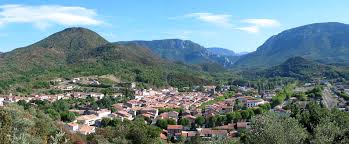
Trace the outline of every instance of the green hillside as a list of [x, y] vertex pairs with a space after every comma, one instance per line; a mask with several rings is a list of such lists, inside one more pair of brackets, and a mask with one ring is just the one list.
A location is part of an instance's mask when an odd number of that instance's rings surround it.
[[239, 59], [235, 64], [235, 66], [240, 68], [245, 67], [268, 67], [277, 65], [282, 63], [289, 58], [299, 56], [312, 60], [327, 64], [344, 64], [348, 65], [349, 61], [349, 25], [344, 24], [340, 23], [317, 23], [299, 27], [284, 31], [277, 35], [273, 36], [266, 41], [263, 45], [259, 47], [256, 51], [246, 55]]
[[170, 62], [161, 58], [146, 48], [135, 45], [120, 45], [110, 43], [96, 33], [90, 30], [82, 28], [69, 28], [54, 34], [32, 45], [14, 50], [0, 56], [0, 93], [8, 93], [19, 88], [25, 88], [30, 89], [33, 83], [37, 81], [46, 81], [58, 77], [68, 78], [80, 76], [99, 75], [112, 74], [120, 78], [124, 81], [135, 81], [151, 85], [158, 86], [174, 85], [175, 86], [185, 86], [205, 84], [209, 83], [211, 78], [208, 74], [193, 66], [188, 66], [183, 64]]

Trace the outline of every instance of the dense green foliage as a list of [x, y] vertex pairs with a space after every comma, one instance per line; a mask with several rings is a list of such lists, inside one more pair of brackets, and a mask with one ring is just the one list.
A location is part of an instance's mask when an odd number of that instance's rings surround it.
[[274, 107], [283, 103], [286, 98], [290, 98], [293, 94], [293, 91], [296, 86], [296, 83], [292, 83], [294, 84], [289, 84], [282, 89], [282, 90], [278, 92], [276, 96], [272, 97], [272, 107]]
[[330, 110], [321, 107], [317, 104], [311, 101], [305, 108], [301, 108], [296, 104], [291, 104], [290, 108], [291, 112], [290, 116], [284, 115], [280, 115], [273, 113], [266, 113], [255, 117], [252, 122], [252, 126], [251, 130], [244, 134], [241, 139], [246, 143], [349, 143], [349, 114], [345, 112], [336, 109]]
[[273, 113], [264, 113], [266, 114], [256, 116], [253, 120], [250, 132], [245, 136], [241, 138], [246, 142], [244, 143], [261, 144], [271, 144], [269, 143], [278, 144], [287, 143], [300, 144], [304, 142], [307, 136], [305, 131], [295, 118], [285, 117], [279, 116]]
[[344, 99], [347, 100], [349, 100], [349, 96], [345, 91], [344, 93], [343, 91], [338, 94], [338, 95]]
[[98, 129], [96, 133], [89, 136], [89, 137], [86, 139], [92, 143], [127, 143], [138, 144], [159, 143], [160, 139], [159, 135], [161, 131], [162, 130], [158, 128], [150, 125], [145, 124], [144, 119], [137, 119], [131, 122], [127, 121], [122, 122], [117, 120], [113, 120], [108, 123], [106, 127]]
[[0, 129], [1, 129], [0, 133], [1, 143], [26, 143], [31, 144], [48, 143], [52, 143], [55, 141], [59, 143], [66, 143], [66, 137], [63, 132], [60, 132], [60, 130], [55, 124], [52, 119], [39, 110], [32, 108], [26, 110], [21, 107], [17, 105], [8, 105], [10, 106], [0, 108], [0, 125], [1, 123]]
[[32, 89], [48, 88], [51, 85], [47, 82], [57, 77], [64, 78], [70, 78], [82, 76], [88, 76], [95, 75], [99, 76], [111, 74], [119, 78], [123, 81], [130, 82], [139, 82], [158, 87], [166, 86], [170, 85], [179, 87], [208, 84], [213, 81], [211, 76], [194, 66], [189, 66], [182, 64], [169, 62], [152, 53], [149, 49], [133, 45], [126, 45], [110, 44], [97, 34], [89, 30], [81, 28], [70, 28], [54, 34], [43, 40], [30, 46], [14, 50], [3, 55], [0, 59], [0, 93], [18, 92], [25, 95], [32, 93]]
[[292, 78], [303, 81], [310, 81], [315, 79], [319, 79], [324, 77], [329, 78], [339, 78], [337, 77], [349, 78], [349, 77], [348, 73], [349, 69], [348, 69], [344, 67], [333, 66], [321, 64], [318, 63], [313, 61], [307, 60], [301, 57], [291, 57], [281, 64], [277, 66], [272, 67], [265, 70], [260, 71], [255, 74], [257, 75], [268, 78], [279, 77], [287, 77]]

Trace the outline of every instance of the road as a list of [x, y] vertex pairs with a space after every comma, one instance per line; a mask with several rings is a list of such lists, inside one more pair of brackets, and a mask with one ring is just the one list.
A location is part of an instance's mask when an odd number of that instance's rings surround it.
[[335, 108], [336, 107], [338, 102], [337, 98], [332, 95], [331, 92], [331, 91], [329, 87], [325, 87], [323, 93], [323, 98], [322, 96], [323, 100], [322, 101], [325, 106], [329, 109]]

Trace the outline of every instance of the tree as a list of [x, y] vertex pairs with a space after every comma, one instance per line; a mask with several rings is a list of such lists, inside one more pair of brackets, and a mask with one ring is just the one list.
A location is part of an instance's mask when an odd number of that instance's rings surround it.
[[60, 120], [60, 115], [56, 110], [52, 109], [49, 109], [45, 112], [54, 120]]
[[271, 107], [270, 103], [266, 103], [266, 104], [259, 105], [259, 107], [263, 109], [265, 111], [267, 111], [271, 109]]
[[263, 113], [263, 109], [261, 108], [254, 108], [253, 110], [254, 114], [258, 114], [256, 115], [261, 114]]
[[178, 123], [173, 119], [167, 119], [168, 124], [171, 125], [176, 125]]
[[71, 122], [75, 120], [75, 114], [72, 112], [65, 112], [61, 113], [61, 120], [65, 122]]
[[252, 116], [250, 116], [250, 112], [246, 110], [245, 110], [241, 112], [241, 115], [243, 119], [248, 119]]
[[216, 116], [212, 116], [208, 118], [208, 126], [211, 127], [215, 127], [217, 122], [217, 117]]
[[234, 113], [234, 122], [236, 122], [240, 120], [241, 118], [242, 120], [242, 117], [241, 112], [237, 111], [235, 112]]
[[295, 97], [301, 101], [306, 101], [307, 99], [307, 95], [303, 92], [298, 92], [300, 93], [296, 93], [292, 96]]
[[181, 118], [179, 121], [179, 124], [185, 126], [189, 126], [190, 123], [189, 119], [185, 118]]
[[28, 109], [30, 106], [31, 105], [24, 100], [20, 100], [16, 103], [19, 105], [24, 107], [24, 109]]
[[202, 144], [202, 137], [201, 139], [200, 135], [195, 135], [195, 136], [191, 138], [191, 140], [187, 143], [190, 144]]
[[234, 112], [230, 112], [226, 114], [227, 122], [228, 123], [233, 122], [234, 118]]
[[200, 128], [205, 122], [205, 118], [202, 116], [198, 116], [197, 118], [196, 116], [195, 122]]
[[12, 123], [12, 119], [10, 113], [7, 112], [3, 110], [0, 110], [0, 142], [3, 143], [8, 144], [6, 143], [11, 143]]
[[323, 144], [330, 143], [338, 143], [340, 142], [336, 142], [335, 139], [340, 136], [341, 133], [346, 133], [334, 123], [330, 121], [331, 120], [327, 118], [323, 120], [322, 121], [314, 130], [314, 138], [312, 141], [315, 143], [325, 143]]
[[217, 125], [221, 125], [219, 126], [223, 125], [224, 125], [224, 124], [227, 119], [228, 118], [224, 115], [219, 115], [217, 118]]
[[169, 122], [165, 119], [159, 119], [158, 121], [157, 119], [156, 126], [157, 126], [163, 129], [167, 129], [168, 123]]
[[244, 108], [244, 104], [239, 100], [236, 100], [233, 108], [234, 111], [243, 109]]
[[108, 126], [110, 124], [111, 120], [110, 118], [103, 118], [101, 122], [101, 126], [104, 127]]
[[279, 143], [292, 143], [297, 144], [304, 143], [307, 137], [307, 134], [302, 127], [298, 122], [296, 119], [289, 117], [285, 117], [278, 115], [274, 113], [263, 113], [265, 114], [257, 115], [252, 121], [251, 130], [246, 134], [248, 135], [244, 138], [245, 143], [258, 143], [262, 144]]

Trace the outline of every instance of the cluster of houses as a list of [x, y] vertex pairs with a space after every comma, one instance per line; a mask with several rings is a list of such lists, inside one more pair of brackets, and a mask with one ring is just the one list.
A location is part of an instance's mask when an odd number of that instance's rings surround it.
[[184, 126], [180, 125], [168, 125], [166, 130], [162, 130], [164, 131], [159, 135], [162, 139], [166, 140], [170, 138], [179, 139], [180, 137], [184, 137], [187, 139], [189, 139], [196, 136], [199, 136], [205, 139], [213, 139], [211, 138], [220, 139], [230, 137], [230, 138], [237, 137], [238, 131], [243, 130], [241, 129], [246, 129], [250, 128], [250, 123], [248, 122], [239, 122], [235, 123], [232, 123], [225, 125], [212, 128], [196, 128], [196, 130], [187, 130]]
[[117, 117], [113, 112], [112, 114], [111, 110], [106, 109], [102, 109], [97, 111], [90, 110], [86, 111], [82, 110], [70, 110], [68, 111], [75, 112], [81, 114], [81, 115], [77, 117], [74, 121], [66, 124], [65, 127], [68, 130], [73, 133], [75, 133], [77, 132], [84, 135], [87, 135], [95, 132], [96, 126], [100, 125], [103, 118], [112, 118], [110, 119], [117, 118]]
[[[21, 100], [28, 102], [32, 101], [33, 100], [39, 100], [43, 101], [47, 100], [49, 102], [53, 102], [62, 99], [79, 98], [84, 99], [88, 97], [91, 97], [97, 100], [100, 99], [102, 99], [105, 95], [101, 93], [97, 93], [91, 92], [92, 93], [74, 92], [67, 92], [69, 93], [52, 95], [38, 94], [34, 94], [29, 96], [23, 97], [25, 96], [13, 96], [12, 94], [8, 95], [0, 95], [0, 106], [12, 103], [15, 103]], [[119, 95], [115, 95], [116, 98]]]
[[[115, 112], [107, 109], [93, 110], [87, 110], [71, 109], [70, 112], [78, 113], [80, 115], [72, 122], [65, 124], [65, 128], [72, 132], [87, 135], [95, 132], [96, 128], [100, 125], [103, 118], [118, 119], [122, 121], [127, 120], [132, 120], [137, 116], [142, 116], [150, 120], [150, 124], [155, 124], [158, 119], [172, 119], [177, 122], [181, 118], [185, 118], [189, 120], [191, 124], [195, 123], [196, 116], [202, 116], [207, 117], [229, 112], [233, 112], [234, 105], [236, 100], [239, 100], [248, 108], [258, 107], [256, 106], [267, 103], [264, 99], [254, 96], [244, 96], [240, 93], [236, 94], [233, 98], [226, 99], [207, 106], [203, 110], [200, 106], [204, 103], [211, 101], [217, 96], [222, 96], [222, 93], [215, 93], [215, 86], [205, 86], [205, 92], [194, 91], [192, 92], [180, 92], [175, 88], [171, 88], [159, 90], [147, 89], [134, 89], [135, 91], [134, 99], [128, 101], [124, 103], [117, 103], [112, 105]], [[213, 128], [199, 128], [194, 131], [187, 131], [187, 128], [179, 125], [171, 125], [161, 134], [167, 137], [176, 136], [192, 137], [198, 135], [202, 137], [219, 137], [234, 136], [239, 128], [248, 128], [248, 123], [244, 122], [240, 122]], [[96, 100], [104, 98], [104, 94], [98, 93], [66, 92], [65, 94], [51, 95], [34, 95], [25, 97], [15, 96], [6, 96], [0, 97], [0, 105], [16, 102], [23, 100], [28, 102], [32, 100], [45, 100], [52, 102], [62, 99], [77, 98], [86, 99], [84, 98], [91, 97], [96, 99]], [[164, 108], [171, 109], [183, 109], [180, 116], [179, 112], [172, 110], [160, 113], [159, 110]], [[81, 79], [74, 79], [74, 83], [81, 82]], [[227, 90], [228, 90], [228, 87], [222, 87]]]
[[349, 84], [347, 84], [340, 82], [336, 82], [335, 84], [334, 82], [334, 86], [333, 84], [331, 91], [332, 89], [333, 94], [336, 95], [338, 102], [337, 107], [339, 109], [343, 111], [345, 111], [349, 112], [349, 100], [347, 100], [344, 98], [337, 95], [336, 94], [343, 92], [344, 93], [349, 96]]

